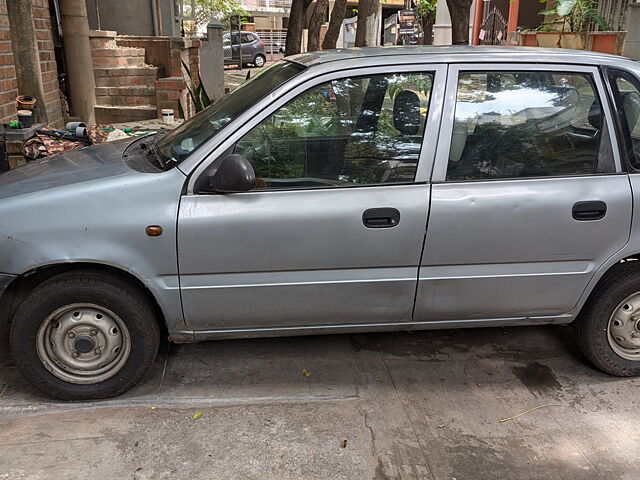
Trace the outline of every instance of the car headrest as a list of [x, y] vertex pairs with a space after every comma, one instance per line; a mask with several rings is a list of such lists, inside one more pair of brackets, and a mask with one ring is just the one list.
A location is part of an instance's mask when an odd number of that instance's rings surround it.
[[633, 132], [633, 131], [640, 116], [640, 95], [636, 92], [625, 92], [622, 96], [623, 111], [630, 131]]
[[393, 110], [393, 123], [395, 128], [403, 135], [417, 135], [420, 125], [420, 100], [417, 94], [409, 90], [404, 90], [397, 93], [394, 99]]
[[602, 113], [600, 105], [598, 101], [594, 100], [591, 105], [588, 114], [588, 120], [591, 126], [598, 130], [600, 130], [602, 126]]

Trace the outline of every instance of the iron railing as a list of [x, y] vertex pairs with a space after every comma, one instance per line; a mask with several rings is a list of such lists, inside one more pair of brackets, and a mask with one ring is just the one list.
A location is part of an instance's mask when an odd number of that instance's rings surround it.
[[604, 19], [606, 21], [613, 31], [622, 31], [626, 30], [626, 18], [629, 4], [629, 0], [599, 0], [598, 5], [598, 12]]

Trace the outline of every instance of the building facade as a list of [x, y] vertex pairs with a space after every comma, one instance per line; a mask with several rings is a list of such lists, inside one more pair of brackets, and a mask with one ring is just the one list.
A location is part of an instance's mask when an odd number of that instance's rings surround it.
[[[64, 113], [63, 109], [64, 99], [61, 93], [58, 72], [59, 50], [56, 45], [60, 42], [57, 34], [58, 24], [53, 3], [48, 0], [30, 0], [30, 6], [32, 11], [44, 98], [38, 98], [38, 106], [41, 119], [52, 125], [60, 126], [63, 121]], [[19, 81], [14, 52], [23, 47], [17, 39], [16, 31], [12, 34], [10, 23], [15, 26], [17, 22], [25, 22], [24, 18], [14, 19], [10, 22], [7, 1], [11, 2], [15, 0], [0, 0], [0, 119], [3, 124], [15, 119], [17, 113], [16, 98], [19, 94]]]

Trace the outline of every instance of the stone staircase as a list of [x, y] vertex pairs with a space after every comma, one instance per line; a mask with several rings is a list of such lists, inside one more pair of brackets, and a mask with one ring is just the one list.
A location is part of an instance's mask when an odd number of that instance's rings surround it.
[[97, 104], [95, 108], [96, 123], [104, 124], [143, 120], [157, 118], [156, 92], [155, 83], [158, 78], [158, 67], [145, 63], [145, 49], [119, 46], [116, 39], [116, 32], [110, 31], [91, 31], [91, 43], [93, 62], [93, 68], [96, 86], [96, 96]]

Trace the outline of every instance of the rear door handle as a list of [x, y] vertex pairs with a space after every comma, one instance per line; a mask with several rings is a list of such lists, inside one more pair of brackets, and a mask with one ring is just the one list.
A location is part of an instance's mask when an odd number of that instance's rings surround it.
[[598, 220], [605, 217], [607, 210], [607, 206], [605, 202], [601, 201], [582, 201], [574, 204], [572, 211], [572, 215], [575, 220], [584, 221]]
[[362, 220], [364, 225], [368, 228], [391, 228], [397, 226], [400, 220], [400, 212], [394, 208], [385, 207], [381, 208], [376, 208], [368, 209], [363, 213]]

